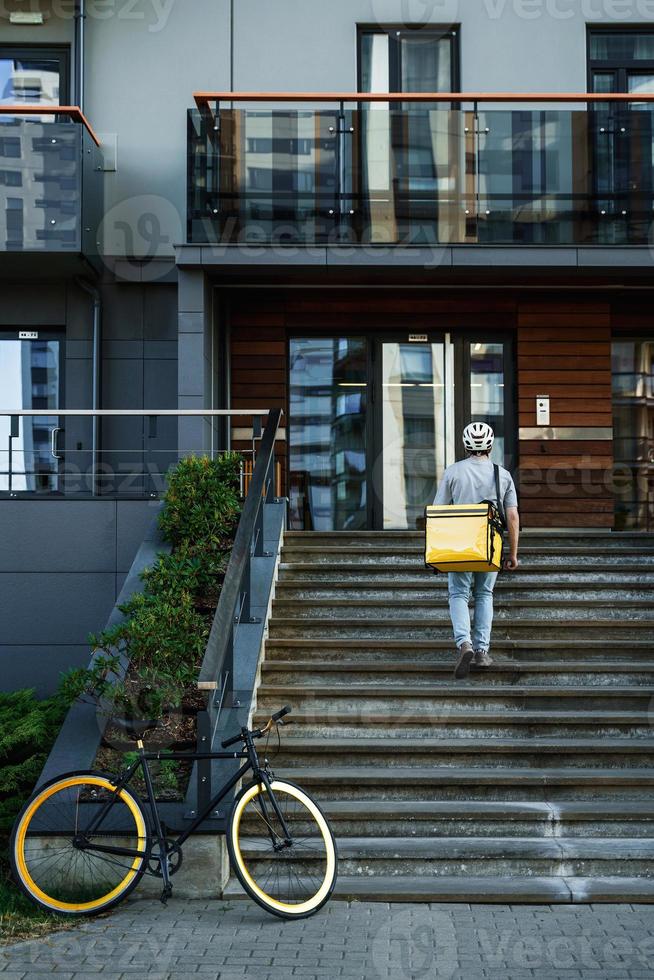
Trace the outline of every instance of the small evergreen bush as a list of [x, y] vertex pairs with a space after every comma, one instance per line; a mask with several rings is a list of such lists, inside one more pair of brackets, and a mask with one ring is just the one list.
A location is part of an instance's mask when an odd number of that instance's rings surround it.
[[[163, 537], [173, 545], [172, 554], [160, 554], [153, 566], [143, 572], [144, 589], [119, 607], [124, 617], [122, 622], [88, 639], [99, 655], [90, 669], [70, 671], [63, 679], [62, 690], [67, 697], [90, 695], [110, 708], [131, 717], [158, 718], [167, 706], [178, 707], [186, 689], [193, 685], [202, 661], [211, 623], [202, 610], [215, 606], [228, 561], [234, 534], [240, 514], [239, 481], [241, 456], [235, 453], [227, 453], [215, 459], [194, 456], [183, 459], [170, 474], [159, 523]], [[127, 682], [116, 682], [120, 654], [126, 654], [130, 664]]]
[[12, 693], [0, 692], [0, 925], [12, 935], [15, 921], [21, 921], [26, 916], [34, 915], [34, 908], [9, 883], [9, 866], [8, 843], [13, 824], [25, 801], [31, 793], [60, 727], [68, 705], [60, 695], [41, 701], [36, 699], [32, 690], [20, 690]]

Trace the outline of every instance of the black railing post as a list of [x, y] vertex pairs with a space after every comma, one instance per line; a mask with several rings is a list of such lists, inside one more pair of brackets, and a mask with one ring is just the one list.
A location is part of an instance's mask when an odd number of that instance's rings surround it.
[[12, 415], [10, 418], [10, 430], [8, 442], [8, 490], [10, 497], [13, 492], [13, 439], [19, 436], [19, 417]]
[[238, 625], [242, 622], [252, 622], [251, 611], [251, 555], [246, 564], [242, 578], [241, 587], [241, 592], [242, 600], [238, 616], [235, 619], [234, 624]]
[[[197, 812], [202, 811], [208, 804], [212, 794], [211, 789], [211, 759], [199, 758], [197, 762]], [[197, 753], [207, 753], [211, 751], [211, 726], [210, 715], [207, 710], [200, 710], [197, 715]]]

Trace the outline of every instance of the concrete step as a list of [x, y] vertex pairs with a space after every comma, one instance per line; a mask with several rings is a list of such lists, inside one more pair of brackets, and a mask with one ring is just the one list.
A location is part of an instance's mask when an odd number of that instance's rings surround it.
[[[379, 582], [402, 580], [410, 580], [422, 583], [431, 582], [446, 584], [448, 576], [443, 573], [436, 573], [415, 558], [392, 562], [371, 562], [364, 555], [360, 563], [343, 564], [305, 561], [297, 562], [287, 560], [283, 551], [279, 568], [280, 580], [318, 581], [324, 579], [348, 582], [353, 580], [370, 579]], [[561, 562], [554, 565], [548, 560], [540, 562], [528, 556], [521, 556], [521, 563], [518, 570], [510, 573], [502, 572], [498, 579], [498, 588], [502, 583], [529, 582], [535, 579], [546, 579], [550, 581], [584, 580], [588, 582], [599, 576], [620, 579], [634, 576], [646, 580], [651, 579], [654, 569], [652, 563], [617, 556], [603, 562], [599, 560], [593, 562], [592, 568], [580, 567], [573, 561]]]
[[369, 800], [373, 817], [377, 800], [396, 801], [404, 800], [441, 801], [445, 800], [547, 802], [569, 801], [573, 797], [575, 801], [621, 801], [651, 803], [654, 784], [654, 769], [636, 767], [623, 769], [570, 767], [533, 768], [512, 766], [471, 767], [467, 765], [435, 767], [431, 766], [332, 765], [297, 767], [292, 770], [292, 780], [308, 791], [318, 800]]
[[321, 805], [337, 838], [349, 836], [468, 837], [544, 836], [549, 837], [654, 837], [654, 801], [631, 802], [624, 800], [562, 801], [558, 802], [509, 800], [496, 801], [480, 800], [375, 800], [372, 809], [367, 799], [343, 800], [322, 800]]
[[[326, 709], [312, 706], [302, 711], [294, 707], [292, 719], [293, 732], [303, 736], [321, 739], [332, 737], [359, 737], [382, 738], [391, 734], [401, 737], [457, 737], [466, 738], [525, 737], [582, 737], [593, 735], [600, 739], [623, 736], [636, 738], [652, 736], [651, 712], [630, 710], [581, 710], [577, 708], [513, 709], [484, 707], [483, 702], [473, 709], [453, 708], [442, 710], [389, 710], [387, 705], [374, 712], [368, 706], [342, 705], [338, 710], [332, 706]], [[273, 705], [262, 708], [259, 702], [256, 724], [266, 723]], [[282, 702], [274, 703], [276, 709]]]
[[[533, 613], [520, 619], [509, 617], [505, 610], [495, 616], [493, 628], [493, 646], [497, 647], [498, 641], [512, 640], [517, 644], [525, 640], [543, 640], [545, 644], [551, 639], [565, 637], [569, 648], [580, 639], [594, 639], [598, 642], [624, 642], [645, 637], [651, 638], [654, 633], [654, 619], [638, 611], [629, 611], [628, 617], [620, 610], [605, 610], [602, 617], [579, 618], [573, 609], [569, 615], [555, 617], [544, 608], [537, 617]], [[337, 638], [350, 641], [366, 639], [377, 642], [384, 640], [447, 640], [452, 643], [451, 625], [447, 611], [443, 609], [440, 615], [434, 610], [429, 617], [408, 617], [398, 620], [388, 617], [367, 620], [348, 616], [306, 620], [293, 617], [272, 617], [269, 623], [269, 637], [273, 639], [303, 638], [307, 643], [318, 639]]]
[[[373, 542], [366, 545], [358, 542], [346, 543], [327, 542], [310, 544], [296, 540], [285, 540], [283, 548], [283, 560], [296, 562], [308, 560], [320, 563], [325, 561], [352, 560], [374, 561], [409, 559], [424, 561], [424, 539], [409, 543], [402, 542], [397, 544]], [[654, 547], [635, 542], [616, 548], [605, 543], [584, 542], [562, 546], [522, 541], [519, 547], [519, 554], [525, 558], [533, 558], [555, 564], [573, 564], [578, 568], [587, 565], [592, 566], [594, 560], [613, 562], [625, 558], [636, 558], [644, 564], [654, 562]]]
[[[337, 605], [347, 603], [355, 593], [357, 601], [376, 602], [382, 604], [397, 603], [403, 605], [421, 603], [447, 602], [447, 581], [435, 576], [432, 581], [379, 584], [369, 579], [347, 582], [287, 583], [284, 579], [276, 585], [275, 601], [281, 603], [323, 602]], [[518, 603], [528, 604], [569, 602], [597, 604], [611, 602], [651, 605], [654, 586], [654, 575], [651, 582], [627, 584], [613, 580], [602, 583], [591, 582], [587, 576], [582, 582], [548, 582], [543, 576], [538, 583], [505, 581], [497, 584], [495, 591], [495, 606], [508, 603], [512, 606]]]
[[[325, 664], [366, 661], [372, 659], [379, 663], [393, 661], [415, 664], [417, 669], [426, 664], [451, 666], [455, 655], [453, 641], [450, 634], [420, 639], [361, 639], [355, 636], [349, 639], [313, 637], [308, 641], [303, 637], [282, 639], [268, 638], [265, 642], [265, 663], [275, 659], [309, 661]], [[574, 637], [568, 634], [558, 637], [549, 637], [510, 639], [493, 636], [493, 656], [497, 659], [501, 658], [508, 666], [526, 664], [545, 658], [552, 663], [581, 661], [585, 663], [624, 662], [632, 663], [647, 662], [654, 659], [654, 638], [639, 636], [626, 642], [606, 640], [601, 636], [579, 637], [576, 630]]]
[[[623, 876], [604, 877], [536, 876], [478, 876], [400, 877], [395, 875], [367, 877], [340, 874], [332, 896], [337, 900], [350, 901], [433, 903], [443, 902], [472, 904], [471, 916], [474, 920], [474, 904], [560, 904], [583, 903], [654, 903], [654, 881], [646, 878]], [[232, 902], [249, 898], [235, 879], [231, 879], [222, 896]]]
[[316, 766], [421, 766], [460, 766], [464, 764], [474, 769], [496, 766], [538, 769], [557, 768], [564, 764], [568, 767], [621, 769], [631, 767], [654, 768], [654, 738], [607, 737], [600, 740], [591, 735], [584, 738], [510, 737], [480, 738], [381, 737], [377, 738], [332, 736], [321, 739], [298, 735], [283, 738], [280, 748], [275, 747], [275, 764], [286, 771], [297, 767]]
[[[328, 684], [338, 680], [348, 684], [371, 683], [378, 685], [395, 685], [400, 678], [403, 684], [421, 685], [436, 682], [450, 686], [459, 683], [453, 678], [454, 653], [438, 662], [418, 662], [407, 660], [334, 660], [326, 662], [315, 659], [266, 659], [261, 667], [263, 683], [282, 684], [298, 683], [305, 686], [311, 683]], [[635, 661], [541, 661], [507, 662], [496, 656], [492, 665], [487, 668], [472, 668], [472, 675], [487, 684], [506, 686], [535, 685], [580, 685], [596, 687], [610, 686], [616, 682], [622, 685], [654, 685], [654, 661], [639, 663]]]
[[[614, 550], [624, 546], [635, 545], [654, 548], [654, 532], [629, 531], [621, 532], [587, 529], [580, 530], [574, 529], [537, 530], [523, 529], [521, 533], [521, 540], [526, 544], [541, 544], [559, 547], [564, 550], [569, 546], [604, 545]], [[347, 544], [362, 547], [373, 546], [381, 542], [389, 546], [396, 546], [403, 542], [412, 544], [424, 542], [424, 530], [379, 530], [375, 531], [286, 531], [285, 542], [292, 544], [300, 543], [316, 545], [329, 544]]]
[[[272, 604], [272, 619], [320, 620], [344, 618], [353, 619], [433, 619], [449, 622], [448, 598], [445, 594], [422, 597], [366, 598], [357, 594], [356, 596], [300, 599], [275, 598]], [[561, 619], [601, 619], [605, 621], [645, 619], [654, 627], [654, 608], [647, 593], [639, 597], [624, 597], [620, 591], [607, 597], [597, 596], [571, 596], [555, 595], [556, 616]], [[548, 618], [552, 616], [553, 597], [549, 592], [539, 597], [527, 594], [512, 598], [500, 593], [494, 598], [494, 617], [518, 623], [524, 620]], [[469, 606], [474, 609], [474, 597]]]
[[[518, 875], [557, 876], [616, 875], [654, 877], [654, 841], [645, 839], [516, 837], [499, 839], [472, 837], [446, 838], [410, 838], [402, 837], [376, 837], [342, 838], [338, 841], [339, 871], [344, 875], [370, 876], [399, 874], [412, 877], [468, 875]], [[270, 864], [268, 853], [262, 853], [255, 839], [250, 845], [247, 838], [241, 838], [240, 849], [246, 861], [253, 869]], [[293, 862], [296, 873], [310, 873], [318, 868], [321, 859], [318, 847], [315, 858], [309, 850]]]
[[386, 712], [390, 720], [396, 715], [405, 711], [447, 713], [453, 710], [475, 710], [483, 712], [505, 709], [542, 710], [561, 707], [583, 712], [621, 709], [647, 712], [654, 695], [654, 688], [645, 686], [611, 686], [599, 687], [560, 685], [488, 685], [479, 671], [463, 682], [445, 685], [431, 684], [356, 684], [346, 682], [338, 684], [267, 684], [259, 690], [257, 703], [260, 710], [275, 709], [278, 704], [288, 704], [301, 711], [324, 712], [331, 717], [348, 709], [364, 714]]

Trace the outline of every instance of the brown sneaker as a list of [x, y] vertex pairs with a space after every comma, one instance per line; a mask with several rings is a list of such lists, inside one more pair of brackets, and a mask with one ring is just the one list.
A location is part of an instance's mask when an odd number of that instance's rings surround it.
[[473, 666], [485, 668], [489, 667], [493, 664], [493, 660], [486, 650], [481, 649], [479, 650], [474, 650]]
[[455, 668], [454, 675], [455, 679], [462, 679], [468, 676], [473, 658], [474, 654], [473, 648], [471, 642], [465, 641], [458, 649], [459, 657]]

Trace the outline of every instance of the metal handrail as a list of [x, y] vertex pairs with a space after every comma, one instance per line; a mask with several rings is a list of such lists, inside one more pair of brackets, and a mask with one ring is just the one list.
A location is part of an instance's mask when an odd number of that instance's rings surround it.
[[[9, 497], [16, 497], [12, 484], [13, 464], [13, 440], [19, 436], [19, 419], [36, 417], [57, 419], [69, 417], [93, 418], [102, 417], [132, 417], [154, 420], [160, 416], [185, 418], [228, 417], [253, 417], [252, 455], [255, 456], [255, 444], [259, 439], [262, 418], [269, 415], [271, 410], [266, 408], [212, 409], [69, 409], [44, 408], [46, 409], [0, 409], [0, 418], [7, 416], [10, 420], [8, 455], [8, 471], [0, 470], [0, 476], [9, 476]], [[93, 450], [64, 450], [66, 456], [73, 456], [76, 452], [91, 453], [90, 484], [93, 497], [99, 494], [97, 475], [99, 471], [99, 461], [103, 452], [95, 447]], [[57, 425], [52, 428], [51, 441], [51, 453], [54, 459], [64, 459], [63, 455], [57, 451], [56, 435], [62, 428]], [[42, 475], [43, 471], [25, 469], [20, 471], [21, 476], [28, 476]], [[143, 450], [134, 450], [139, 453]], [[214, 450], [208, 450], [213, 454]]]
[[68, 116], [72, 121], [81, 123], [88, 132], [95, 144], [100, 148], [101, 142], [88, 120], [79, 106], [30, 104], [0, 105], [0, 114], [16, 116], [24, 115], [41, 115]]
[[271, 409], [267, 408], [219, 409], [187, 409], [183, 410], [169, 409], [125, 409], [121, 410], [109, 409], [82, 410], [74, 409], [0, 409], [0, 416], [32, 417], [57, 416], [73, 416], [87, 417], [110, 416], [131, 416], [140, 417], [163, 416], [194, 416], [198, 417], [219, 416], [244, 416], [255, 415], [259, 416], [268, 415]]
[[209, 107], [211, 103], [227, 101], [235, 102], [429, 102], [479, 103], [484, 102], [508, 103], [515, 102], [558, 102], [565, 103], [586, 102], [654, 102], [654, 93], [593, 93], [587, 92], [565, 93], [459, 92], [408, 92], [404, 93], [336, 92], [255, 92], [199, 91], [192, 94], [198, 109]]
[[271, 410], [264, 430], [247, 496], [243, 507], [215, 617], [207, 645], [207, 653], [198, 681], [198, 689], [219, 691], [219, 701], [224, 702], [233, 681], [233, 653], [234, 629], [243, 621], [251, 621], [250, 566], [251, 556], [264, 556], [263, 541], [263, 505], [273, 499], [274, 483], [274, 446], [283, 411], [279, 408]]

